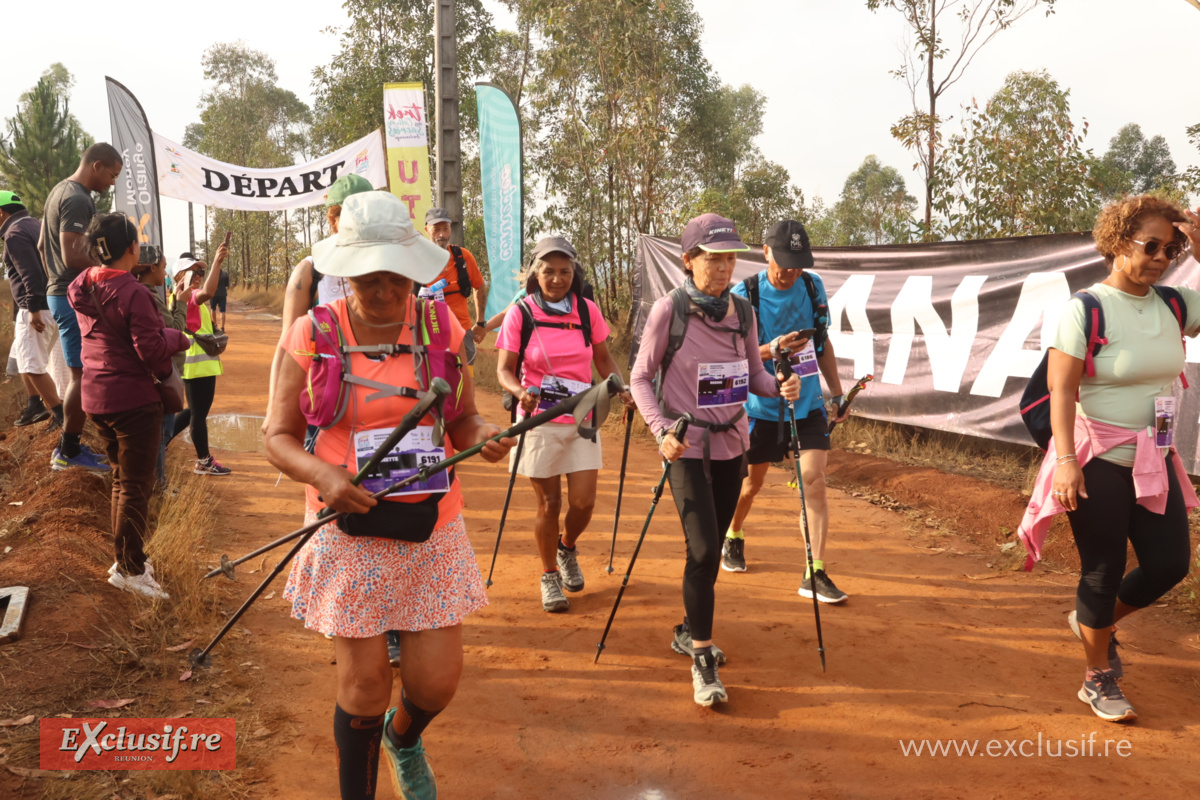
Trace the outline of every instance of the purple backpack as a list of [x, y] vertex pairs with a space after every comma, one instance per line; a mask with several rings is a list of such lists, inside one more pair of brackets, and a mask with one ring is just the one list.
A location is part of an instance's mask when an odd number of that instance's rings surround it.
[[[415, 399], [427, 389], [433, 379], [441, 377], [450, 384], [452, 391], [440, 413], [445, 422], [451, 422], [462, 413], [462, 366], [457, 352], [450, 350], [450, 329], [440, 321], [450, 319], [451, 312], [445, 303], [418, 297], [415, 301], [419, 323], [413, 332], [414, 345], [392, 344], [354, 347], [348, 344], [338, 324], [336, 314], [330, 306], [320, 305], [308, 311], [314, 345], [314, 357], [308, 371], [307, 384], [300, 398], [300, 408], [308, 423], [321, 429], [327, 429], [340, 422], [349, 404], [353, 384], [375, 390], [366, 397], [366, 402], [396, 396]], [[413, 367], [420, 390], [381, 383], [354, 375], [351, 368], [351, 353], [392, 356], [410, 353], [414, 362]]]

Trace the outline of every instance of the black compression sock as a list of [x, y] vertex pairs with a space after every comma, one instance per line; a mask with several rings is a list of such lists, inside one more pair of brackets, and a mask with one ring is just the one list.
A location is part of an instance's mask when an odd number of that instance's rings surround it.
[[412, 703], [402, 691], [400, 704], [393, 718], [393, 724], [389, 726], [386, 732], [392, 744], [399, 749], [406, 749], [415, 746], [423, 732], [434, 718], [440, 713], [441, 709], [430, 712], [419, 708]]
[[72, 434], [64, 431], [61, 436], [59, 448], [62, 456], [69, 459], [79, 456], [80, 452], [81, 434], [76, 433]]
[[49, 409], [48, 409], [59, 426], [61, 426], [63, 422], [63, 407], [61, 403], [60, 404]]
[[335, 705], [334, 724], [334, 734], [338, 767], [341, 800], [373, 800], [375, 793], [379, 751], [383, 729], [383, 715], [368, 717], [352, 715]]

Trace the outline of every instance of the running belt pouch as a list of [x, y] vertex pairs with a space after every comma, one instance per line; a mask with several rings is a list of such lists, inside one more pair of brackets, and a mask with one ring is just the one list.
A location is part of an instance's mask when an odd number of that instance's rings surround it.
[[217, 333], [213, 334], [194, 334], [193, 337], [196, 342], [208, 356], [218, 356], [224, 352], [228, 343], [228, 335], [224, 333]]
[[153, 382], [164, 408], [164, 413], [173, 414], [182, 412], [185, 406], [185, 389], [179, 372], [172, 361], [170, 374], [165, 378], [161, 379], [154, 375], [152, 370], [141, 358], [133, 344], [128, 332], [123, 336], [115, 329], [95, 294], [94, 285], [89, 285], [88, 294], [98, 314], [97, 321], [103, 324], [113, 336], [126, 343], [137, 361], [141, 362]]
[[439, 513], [438, 504], [441, 494], [434, 494], [422, 501], [413, 503], [382, 500], [365, 514], [349, 514], [338, 519], [338, 527], [349, 536], [365, 536], [414, 543], [423, 543], [429, 539], [436, 525]]

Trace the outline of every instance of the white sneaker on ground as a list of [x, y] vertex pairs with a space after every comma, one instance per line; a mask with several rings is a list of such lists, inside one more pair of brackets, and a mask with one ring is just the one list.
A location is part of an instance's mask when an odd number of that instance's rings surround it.
[[140, 575], [134, 576], [125, 575], [119, 568], [107, 579], [110, 585], [127, 592], [139, 594], [157, 600], [167, 600], [169, 596], [156, 581], [148, 570]]
[[[114, 575], [119, 570], [119, 564], [115, 561], [110, 567], [106, 573], [110, 576]], [[148, 558], [145, 562], [145, 572], [153, 576], [154, 572], [154, 568], [150, 560]]]

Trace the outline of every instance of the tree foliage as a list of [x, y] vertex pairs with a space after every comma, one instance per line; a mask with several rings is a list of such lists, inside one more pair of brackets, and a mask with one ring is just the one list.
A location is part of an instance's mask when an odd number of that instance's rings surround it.
[[876, 245], [910, 242], [915, 226], [913, 215], [918, 206], [916, 198], [909, 194], [903, 176], [895, 168], [882, 165], [876, 156], [870, 154], [846, 180], [839, 200], [831, 210], [823, 244], [841, 246]]
[[[286, 167], [313, 153], [309, 131], [311, 111], [294, 93], [279, 86], [275, 63], [268, 55], [239, 43], [217, 43], [206, 51], [201, 62], [209, 85], [199, 102], [200, 121], [187, 127], [183, 145], [221, 161], [253, 168]], [[290, 212], [285, 221], [284, 213], [217, 210], [210, 215], [202, 255], [211, 259], [210, 233], [220, 240], [227, 229], [235, 234], [228, 266], [232, 278], [259, 285], [284, 282], [297, 247], [292, 232], [318, 216], [310, 212]]]
[[1053, 13], [1056, 0], [866, 0], [869, 10], [891, 9], [901, 15], [908, 29], [909, 45], [903, 65], [890, 73], [907, 84], [912, 102], [912, 112], [899, 120], [892, 128], [892, 135], [918, 157], [914, 169], [920, 169], [926, 187], [924, 232], [927, 239], [935, 238], [933, 211], [940, 155], [943, 145], [940, 125], [947, 120], [939, 116], [938, 103], [943, 94], [960, 80], [978, 53], [1001, 32], [1038, 7], [1044, 8], [1047, 16]]
[[1159, 134], [1147, 140], [1140, 126], [1134, 122], [1124, 126], [1110, 141], [1108, 150], [1098, 164], [1097, 175], [1106, 196], [1113, 197], [1123, 194], [1139, 194], [1164, 189], [1172, 189], [1178, 181], [1176, 166], [1164, 137]]
[[[21, 195], [32, 215], [40, 217], [49, 192], [59, 182], [73, 174], [79, 164], [82, 152], [94, 142], [68, 108], [70, 93], [74, 79], [61, 63], [55, 63], [45, 71], [35, 86], [21, 95], [16, 114], [5, 122], [4, 134], [0, 134], [0, 177], [5, 187]], [[103, 196], [97, 206], [106, 211], [111, 198]]]
[[1002, 87], [981, 109], [974, 105], [965, 109], [961, 131], [948, 138], [944, 163], [945, 181], [935, 207], [943, 216], [947, 234], [960, 240], [1067, 232], [1090, 228], [1099, 205], [1099, 188], [1091, 173], [1096, 159], [1083, 146], [1088, 124], [1076, 125], [1070, 115], [1069, 93], [1045, 72], [1012, 72]]

